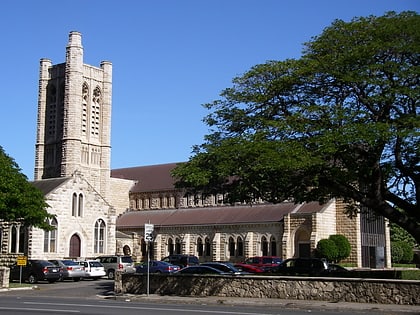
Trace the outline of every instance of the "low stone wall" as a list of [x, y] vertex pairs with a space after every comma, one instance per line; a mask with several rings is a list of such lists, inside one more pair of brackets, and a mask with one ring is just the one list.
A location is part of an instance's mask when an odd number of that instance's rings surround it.
[[0, 265], [0, 288], [8, 288], [9, 286], [9, 277], [10, 269], [7, 267], [1, 267]]
[[[411, 305], [420, 305], [420, 281], [371, 279], [327, 278], [291, 277], [267, 276], [230, 276], [208, 275], [195, 276], [191, 275], [173, 275], [149, 274], [149, 294], [185, 296], [210, 296], [233, 297], [268, 298], [303, 300], [318, 300], [336, 302], [350, 302]], [[147, 275], [141, 274], [127, 274], [117, 273], [115, 280], [115, 294], [147, 294]]]

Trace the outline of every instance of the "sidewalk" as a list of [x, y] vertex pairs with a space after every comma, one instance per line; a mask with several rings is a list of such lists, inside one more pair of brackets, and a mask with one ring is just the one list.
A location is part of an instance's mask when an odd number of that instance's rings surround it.
[[[138, 295], [126, 294], [124, 295], [117, 295], [115, 299], [122, 300], [129, 302], [134, 301], [150, 302], [159, 301], [159, 303], [180, 304], [218, 305], [233, 305], [237, 306], [242, 305], [255, 305], [267, 306], [285, 309], [298, 309], [313, 310], [317, 309], [326, 310], [342, 310], [385, 311], [394, 314], [398, 313], [401, 314], [420, 315], [420, 306], [408, 305], [382, 304], [359, 303], [343, 302], [333, 302], [310, 300], [294, 300], [258, 298], [245, 298], [227, 297], [209, 296], [205, 297], [185, 296], [162, 296], [153, 294], [147, 295]], [[105, 298], [111, 298], [109, 296]]]

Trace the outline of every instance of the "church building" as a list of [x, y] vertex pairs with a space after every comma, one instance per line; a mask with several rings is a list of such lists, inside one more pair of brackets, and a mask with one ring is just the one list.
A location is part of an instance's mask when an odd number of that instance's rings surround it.
[[[246, 204], [229, 205], [224, 202], [225, 197], [222, 193], [211, 196], [191, 195], [180, 189], [176, 189], [174, 180], [170, 174], [176, 163], [110, 170], [111, 144], [112, 64], [108, 61], [102, 61], [99, 67], [84, 64], [81, 33], [73, 31], [69, 35], [64, 63], [53, 65], [50, 59], [40, 59], [37, 130], [35, 150], [35, 168], [33, 184], [43, 192], [49, 206], [48, 211], [56, 217], [48, 222], [56, 229], [47, 232], [37, 228], [25, 228], [14, 222], [0, 222], [0, 265], [9, 265], [15, 262], [18, 256], [25, 255], [30, 259], [93, 258], [103, 254], [129, 254], [138, 262], [146, 259], [147, 247], [152, 258], [160, 259], [172, 253], [192, 254], [198, 256], [201, 261], [241, 261], [252, 256], [272, 255], [285, 258], [312, 256], [319, 240], [334, 234], [342, 234], [350, 241], [352, 249], [348, 262], [360, 267], [391, 267], [389, 230], [386, 220], [380, 217], [367, 218], [369, 210], [352, 219], [344, 214], [344, 204], [339, 200], [331, 200], [325, 204], [311, 203], [296, 204], [292, 202], [270, 204], [261, 200], [251, 206]], [[150, 241], [145, 239], [145, 225], [153, 225], [153, 237]]]

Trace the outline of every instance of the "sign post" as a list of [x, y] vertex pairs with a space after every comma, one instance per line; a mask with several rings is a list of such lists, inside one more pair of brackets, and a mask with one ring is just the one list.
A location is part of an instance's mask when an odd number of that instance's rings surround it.
[[153, 240], [153, 236], [154, 226], [152, 223], [151, 225], [149, 220], [149, 223], [144, 225], [145, 235], [144, 237], [147, 245], [147, 296], [149, 296], [150, 280], [150, 244]]
[[25, 256], [18, 256], [17, 258], [16, 265], [19, 266], [20, 266], [20, 275], [19, 279], [21, 285], [22, 282], [22, 267], [27, 265], [27, 257]]

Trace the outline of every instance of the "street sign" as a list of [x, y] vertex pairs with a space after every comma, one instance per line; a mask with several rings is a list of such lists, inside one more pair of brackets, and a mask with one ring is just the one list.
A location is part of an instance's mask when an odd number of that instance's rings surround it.
[[153, 241], [153, 237], [154, 225], [152, 224], [145, 224], [144, 228], [145, 230], [145, 240], [146, 242], [150, 242]]
[[16, 261], [17, 266], [26, 266], [27, 264], [27, 257], [25, 256], [18, 256], [17, 259], [17, 263]]

